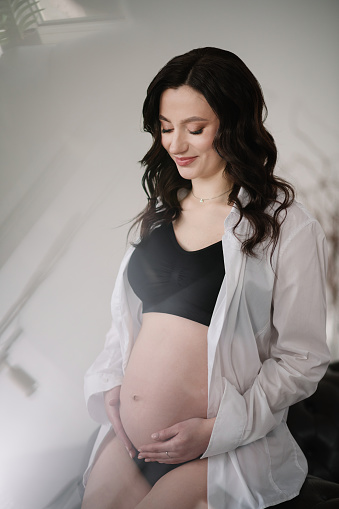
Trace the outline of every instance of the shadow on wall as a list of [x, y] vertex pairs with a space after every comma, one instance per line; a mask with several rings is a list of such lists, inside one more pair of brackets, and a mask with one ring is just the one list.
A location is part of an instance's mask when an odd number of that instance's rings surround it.
[[[139, 130], [143, 88], [133, 94], [128, 60], [122, 56], [131, 51], [128, 41], [121, 50], [120, 34], [95, 35], [86, 42], [52, 46], [23, 47], [10, 50], [0, 58], [0, 131], [5, 134], [0, 139], [1, 163], [0, 215], [0, 327], [2, 333], [0, 347], [11, 366], [18, 366], [38, 382], [38, 389], [28, 397], [9, 378], [11, 368], [4, 366], [0, 373], [0, 406], [7, 409], [0, 436], [1, 460], [0, 506], [7, 496], [9, 509], [41, 509], [79, 472], [88, 437], [97, 425], [88, 417], [83, 398], [83, 374], [102, 346], [110, 321], [110, 298], [118, 265], [126, 247], [127, 222], [143, 207], [144, 199], [139, 182], [141, 177], [138, 162], [150, 142]], [[16, 330], [23, 331], [9, 350], [10, 337]], [[125, 141], [134, 137], [132, 150]], [[116, 74], [126, 76], [126, 81], [116, 79]]]

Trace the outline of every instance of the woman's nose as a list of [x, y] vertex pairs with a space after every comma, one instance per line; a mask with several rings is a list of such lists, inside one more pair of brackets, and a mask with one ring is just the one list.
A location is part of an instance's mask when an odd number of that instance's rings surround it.
[[177, 133], [173, 132], [172, 135], [170, 146], [170, 152], [175, 155], [177, 155], [186, 152], [188, 148], [188, 143], [186, 138], [184, 134]]

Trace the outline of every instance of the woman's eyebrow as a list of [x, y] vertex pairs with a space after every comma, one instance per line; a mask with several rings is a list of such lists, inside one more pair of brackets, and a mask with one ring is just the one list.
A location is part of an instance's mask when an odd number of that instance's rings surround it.
[[[208, 119], [196, 116], [192, 116], [181, 121], [180, 123], [183, 124], [199, 121], [208, 121]], [[172, 122], [162, 115], [159, 115], [159, 120], [165, 121], [170, 123]]]

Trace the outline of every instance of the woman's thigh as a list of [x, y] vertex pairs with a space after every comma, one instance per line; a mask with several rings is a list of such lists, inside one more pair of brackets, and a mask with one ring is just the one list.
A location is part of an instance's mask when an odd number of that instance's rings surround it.
[[100, 453], [95, 462], [87, 482], [82, 505], [82, 509], [134, 509], [141, 500], [148, 494], [150, 487], [148, 483], [141, 474], [134, 462], [129, 456], [123, 444], [112, 434], [106, 437]]
[[136, 509], [171, 509], [175, 508], [182, 509], [207, 509], [207, 459], [197, 460], [186, 463], [169, 472], [160, 479], [143, 499], [136, 507]]

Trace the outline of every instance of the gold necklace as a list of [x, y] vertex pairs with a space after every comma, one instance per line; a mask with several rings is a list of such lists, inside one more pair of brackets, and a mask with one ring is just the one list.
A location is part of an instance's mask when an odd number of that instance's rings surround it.
[[193, 188], [191, 191], [193, 196], [201, 202], [199, 203], [203, 203], [204, 201], [213, 200], [222, 196], [226, 194], [233, 189], [231, 188], [229, 189], [217, 196], [210, 198], [200, 198], [195, 195], [193, 191]]

